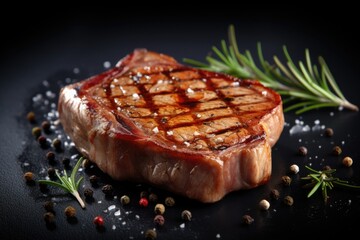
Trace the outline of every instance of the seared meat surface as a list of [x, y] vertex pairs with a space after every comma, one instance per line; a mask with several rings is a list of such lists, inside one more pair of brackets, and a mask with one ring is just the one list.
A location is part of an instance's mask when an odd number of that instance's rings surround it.
[[179, 64], [171, 57], [140, 48], [122, 59], [115, 68], [80, 82], [64, 87], [61, 91], [59, 101], [59, 111], [60, 119], [65, 131], [71, 138], [80, 152], [97, 164], [99, 168], [115, 179], [145, 182], [203, 202], [216, 202], [228, 193], [235, 190], [255, 187], [267, 182], [271, 174], [271, 148], [276, 142], [282, 132], [284, 121], [281, 98], [277, 93], [253, 80], [244, 80], [217, 73], [192, 68]]

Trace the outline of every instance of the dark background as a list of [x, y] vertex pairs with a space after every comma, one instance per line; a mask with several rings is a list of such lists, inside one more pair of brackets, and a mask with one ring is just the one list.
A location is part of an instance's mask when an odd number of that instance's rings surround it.
[[[309, 48], [314, 59], [318, 55], [324, 56], [345, 96], [355, 104], [360, 105], [359, 88], [359, 41], [357, 21], [358, 15], [354, 6], [329, 6], [322, 8], [315, 7], [310, 4], [296, 3], [292, 6], [269, 4], [263, 5], [245, 4], [240, 7], [223, 3], [218, 6], [207, 5], [200, 9], [184, 3], [175, 3], [166, 10], [154, 6], [150, 8], [138, 6], [119, 6], [105, 3], [100, 6], [86, 6], [77, 7], [72, 5], [36, 6], [20, 6], [2, 10], [10, 16], [1, 15], [1, 29], [2, 33], [0, 65], [0, 124], [2, 131], [0, 138], [0, 172], [1, 176], [0, 191], [0, 233], [1, 239], [34, 239], [95, 238], [128, 238], [128, 234], [120, 235], [110, 229], [103, 233], [97, 232], [92, 226], [79, 224], [73, 226], [59, 220], [56, 231], [47, 231], [41, 218], [43, 211], [40, 202], [32, 197], [22, 179], [22, 171], [18, 160], [25, 147], [21, 144], [29, 130], [23, 127], [22, 119], [27, 110], [27, 103], [36, 92], [34, 89], [44, 80], [63, 70], [70, 71], [75, 67], [86, 70], [88, 76], [104, 71], [102, 65], [104, 61], [110, 61], [112, 65], [135, 48], [145, 48], [171, 55], [179, 61], [186, 57], [201, 60], [210, 52], [211, 46], [219, 44], [220, 40], [227, 38], [227, 28], [230, 23], [235, 25], [240, 48], [255, 51], [256, 41], [262, 41], [265, 57], [269, 59], [274, 54], [281, 55], [281, 44], [286, 44], [294, 59], [302, 59], [305, 48]], [[294, 161], [294, 153], [299, 145], [297, 139], [291, 138], [286, 127], [283, 135], [273, 152], [273, 159], [277, 161], [273, 166], [275, 174], [268, 185], [250, 192], [232, 194], [220, 203], [209, 206], [190, 204], [198, 207], [197, 213], [203, 215], [194, 220], [193, 227], [182, 232], [168, 231], [168, 235], [164, 234], [158, 239], [181, 239], [185, 236], [201, 239], [215, 239], [215, 234], [220, 233], [223, 239], [239, 239], [243, 236], [256, 238], [264, 235], [281, 238], [288, 236], [289, 231], [298, 235], [304, 235], [309, 231], [318, 230], [326, 236], [332, 236], [330, 232], [340, 233], [344, 231], [355, 232], [355, 216], [359, 214], [359, 195], [355, 193], [349, 196], [353, 198], [352, 208], [342, 211], [340, 207], [327, 209], [317, 208], [318, 218], [310, 219], [309, 214], [305, 214], [312, 206], [304, 197], [307, 193], [300, 191], [293, 193], [301, 199], [300, 203], [291, 210], [279, 208], [279, 212], [268, 217], [254, 211], [259, 221], [248, 229], [239, 226], [240, 218], [247, 208], [254, 209], [258, 200], [277, 182], [277, 178], [286, 172], [286, 167]], [[353, 177], [359, 184], [359, 154], [358, 147], [359, 139], [358, 114], [346, 111], [338, 112], [335, 108], [335, 117], [330, 118], [327, 110], [315, 111], [302, 117], [309, 122], [318, 119], [335, 129], [337, 136], [334, 141], [339, 142], [346, 138], [345, 150], [354, 158]], [[79, 216], [79, 222], [93, 215], [93, 209]], [[292, 123], [297, 116], [292, 113], [285, 115], [286, 121]], [[350, 193], [340, 191], [337, 196], [347, 199]], [[231, 211], [235, 207], [241, 208], [238, 212]], [[311, 139], [313, 134], [301, 137]], [[317, 146], [308, 147], [315, 150]]]

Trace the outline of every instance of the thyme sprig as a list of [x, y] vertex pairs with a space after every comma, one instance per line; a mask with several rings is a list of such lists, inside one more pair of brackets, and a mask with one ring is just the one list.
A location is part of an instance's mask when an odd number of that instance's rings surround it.
[[305, 166], [308, 170], [312, 172], [306, 176], [301, 178], [301, 179], [306, 180], [310, 180], [310, 183], [304, 185], [303, 187], [307, 188], [308, 187], [313, 187], [310, 191], [307, 196], [309, 198], [319, 189], [321, 189], [323, 198], [326, 204], [329, 197], [328, 196], [328, 190], [329, 190], [333, 189], [336, 185], [339, 186], [344, 187], [355, 188], [360, 189], [360, 186], [359, 186], [348, 184], [348, 181], [342, 180], [333, 176], [332, 174], [336, 172], [336, 169], [332, 169], [320, 171], [317, 171], [312, 168], [308, 166]]
[[70, 176], [68, 176], [66, 171], [64, 168], [62, 177], [56, 170], [56, 175], [60, 182], [61, 183], [49, 180], [40, 180], [37, 182], [57, 187], [58, 187], [66, 191], [74, 196], [77, 200], [83, 209], [84, 207], [85, 209], [85, 204], [80, 195], [78, 191], [79, 186], [81, 182], [83, 179], [83, 177], [80, 177], [77, 181], [76, 178], [76, 174], [84, 158], [82, 157], [81, 157], [76, 164], [73, 169]]
[[274, 65], [265, 60], [260, 43], [257, 44], [257, 59], [260, 65], [257, 64], [248, 49], [244, 53], [240, 53], [236, 39], [234, 26], [230, 25], [228, 33], [229, 35], [229, 46], [224, 39], [221, 42], [221, 50], [213, 45], [212, 50], [216, 57], [208, 56], [206, 58], [207, 63], [185, 58], [184, 62], [203, 69], [213, 71], [226, 73], [241, 78], [257, 79], [266, 86], [274, 89], [284, 97], [284, 102], [289, 106], [284, 109], [286, 111], [295, 110], [299, 114], [317, 108], [341, 106], [354, 111], [358, 111], [358, 107], [347, 100], [342, 93], [330, 71], [328, 66], [323, 58], [319, 57], [319, 65], [313, 65], [311, 61], [310, 53], [308, 49], [305, 50], [305, 62], [299, 61], [297, 66], [294, 62], [289, 53], [286, 46], [283, 46], [283, 52], [287, 63], [281, 62], [277, 56], [274, 56]]

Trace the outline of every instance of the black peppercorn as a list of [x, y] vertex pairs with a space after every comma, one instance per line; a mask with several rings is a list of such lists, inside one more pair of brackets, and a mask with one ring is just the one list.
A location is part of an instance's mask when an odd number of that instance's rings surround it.
[[302, 146], [300, 147], [299, 147], [298, 151], [299, 155], [304, 156], [306, 156], [308, 152], [307, 148], [303, 146]]
[[44, 209], [48, 212], [53, 212], [54, 210], [54, 203], [51, 201], [46, 201], [43, 205]]
[[109, 184], [105, 185], [102, 187], [102, 189], [103, 193], [108, 196], [111, 196], [113, 192], [113, 186]]
[[69, 167], [70, 163], [70, 159], [65, 157], [64, 159], [63, 157], [62, 163], [65, 167]]
[[181, 217], [182, 219], [186, 221], [191, 221], [192, 217], [192, 213], [188, 210], [184, 210], [183, 212], [182, 210]]
[[38, 137], [37, 140], [40, 145], [40, 146], [44, 147], [46, 145], [47, 141], [46, 137], [45, 137], [41, 135], [41, 136]]
[[93, 190], [89, 188], [85, 188], [84, 190], [84, 194], [85, 198], [89, 199], [93, 197]]
[[140, 194], [140, 198], [147, 198], [148, 196], [148, 192], [146, 191], [141, 191]]
[[98, 177], [95, 175], [93, 175], [89, 177], [89, 180], [91, 184], [97, 184], [98, 180]]
[[51, 126], [49, 121], [43, 121], [41, 125], [43, 130], [45, 131], [43, 132], [49, 133], [50, 129], [50, 125]]
[[66, 216], [66, 217], [71, 218], [75, 217], [76, 213], [76, 209], [74, 207], [70, 206], [69, 206], [65, 208], [64, 212]]
[[156, 194], [152, 193], [149, 195], [149, 201], [154, 203], [158, 201], [158, 196]]
[[49, 167], [47, 172], [49, 177], [51, 178], [55, 176], [56, 170], [54, 168], [50, 167], [50, 169]]
[[52, 143], [53, 147], [57, 150], [60, 150], [61, 148], [61, 144], [62, 144], [60, 139], [56, 138], [54, 139], [53, 139]]
[[290, 206], [292, 206], [294, 202], [293, 198], [290, 196], [285, 196], [283, 201], [285, 205]]
[[280, 196], [280, 194], [278, 190], [276, 189], [272, 189], [270, 193], [270, 197], [273, 199], [278, 200]]
[[24, 180], [25, 178], [26, 182], [32, 182], [33, 180], [34, 174], [31, 172], [26, 172], [24, 175]]
[[145, 239], [148, 240], [155, 240], [157, 238], [157, 234], [155, 230], [151, 229], [147, 229], [149, 230], [146, 230], [144, 236], [145, 234]]
[[36, 121], [35, 113], [31, 111], [31, 112], [28, 113], [26, 117], [29, 122], [31, 123], [35, 123]]
[[342, 153], [342, 149], [338, 146], [335, 146], [332, 151], [332, 154], [336, 156], [338, 156]]
[[325, 131], [325, 135], [326, 137], [330, 137], [333, 136], [334, 133], [332, 128], [326, 128]]
[[282, 182], [284, 186], [290, 186], [292, 179], [288, 176], [282, 176]]
[[170, 197], [167, 197], [165, 200], [165, 205], [171, 207], [175, 205], [175, 202], [174, 198]]
[[51, 151], [49, 152], [47, 152], [46, 157], [49, 161], [54, 161], [55, 159], [55, 153]]
[[55, 218], [55, 215], [51, 212], [46, 212], [43, 217], [44, 217], [45, 222], [49, 224], [49, 223], [53, 223]]
[[32, 130], [32, 135], [36, 138], [34, 139], [38, 139], [40, 137], [41, 133], [41, 128], [39, 127], [33, 127]]
[[242, 223], [248, 225], [252, 224], [254, 221], [254, 219], [249, 215], [243, 215], [242, 219]]
[[154, 218], [154, 223], [158, 226], [163, 226], [165, 222], [165, 220], [163, 216], [161, 215], [156, 215]]

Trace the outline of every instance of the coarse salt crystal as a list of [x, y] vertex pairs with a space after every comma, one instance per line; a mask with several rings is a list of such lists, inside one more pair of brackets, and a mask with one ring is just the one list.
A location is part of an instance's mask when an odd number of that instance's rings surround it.
[[156, 127], [151, 130], [155, 133], [159, 133], [159, 131], [158, 127]]
[[186, 141], [184, 143], [188, 148], [190, 145], [190, 143]]
[[181, 229], [185, 228], [185, 223], [181, 223], [183, 224], [180, 224], [180, 228], [183, 228]]
[[202, 115], [201, 114], [197, 114], [196, 116], [197, 118], [201, 118]]
[[121, 215], [121, 211], [119, 210], [115, 212], [114, 215], [116, 216], [120, 216]]
[[113, 210], [117, 207], [114, 205], [110, 205], [108, 208], [109, 211]]
[[135, 217], [138, 221], [140, 218], [140, 216], [139, 215], [135, 215]]
[[197, 131], [196, 131], [192, 134], [195, 136], [200, 136], [201, 134]]
[[139, 100], [140, 98], [140, 97], [137, 93], [133, 93], [135, 94], [132, 94], [133, 99], [135, 100]]
[[122, 225], [126, 225], [126, 222], [124, 221], [123, 220]]
[[80, 73], [80, 69], [78, 68], [74, 68], [73, 71], [74, 74], [79, 74]]
[[115, 230], [116, 228], [116, 226], [114, 224], [112, 227], [112, 230]]
[[216, 238], [220, 239], [218, 238], [221, 238], [221, 236], [222, 235], [218, 234], [217, 233]]
[[239, 82], [234, 82], [230, 84], [233, 86], [239, 86], [240, 85]]
[[104, 68], [106, 68], [106, 69], [111, 67], [111, 65], [110, 61], [105, 61], [103, 64]]
[[194, 93], [194, 91], [190, 88], [188, 88], [187, 91], [187, 93]]
[[173, 135], [173, 131], [172, 130], [168, 130], [170, 131], [167, 131], [167, 135], [169, 135], [169, 136]]

